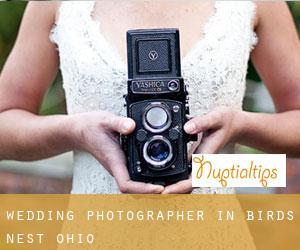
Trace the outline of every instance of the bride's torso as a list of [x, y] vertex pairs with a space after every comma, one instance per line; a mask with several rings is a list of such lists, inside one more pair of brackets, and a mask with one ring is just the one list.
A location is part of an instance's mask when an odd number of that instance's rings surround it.
[[[98, 1], [94, 6], [94, 10], [92, 15], [92, 19], [99, 23], [101, 33], [105, 38], [118, 53], [121, 59], [126, 63], [127, 58], [126, 53], [126, 31], [130, 29], [150, 28], [177, 28], [180, 30], [181, 40], [181, 55], [184, 57], [188, 52], [203, 36], [203, 27], [206, 22], [214, 13], [214, 3], [210, 1], [188, 0], [183, 3], [182, 0], [168, 0], [164, 1], [160, 0], [148, 1], [133, 0], [121, 1]], [[194, 24], [199, 23], [199, 28], [195, 29]]]
[[[127, 1], [100, 1], [96, 2], [84, 1], [70, 1], [62, 2], [57, 17], [56, 25], [51, 34], [51, 38], [58, 46], [60, 57], [60, 63], [66, 95], [68, 114], [98, 110], [106, 110], [121, 115], [125, 115], [124, 101], [123, 96], [126, 92], [126, 82], [127, 78], [125, 36], [127, 30], [135, 28], [179, 28], [181, 41], [182, 72], [185, 82], [189, 86], [190, 100], [190, 110], [192, 115], [200, 115], [208, 112], [215, 106], [223, 105], [241, 109], [245, 88], [245, 80], [248, 60], [251, 49], [255, 44], [256, 38], [252, 28], [255, 11], [254, 3], [246, 1], [219, 2], [201, 1], [192, 0], [188, 1], [171, 0], [165, 1], [144, 1], [131, 0]], [[90, 154], [83, 152], [74, 152], [74, 163], [73, 193], [117, 193], [118, 189], [114, 180], [106, 171]], [[222, 189], [202, 189], [201, 192], [226, 192]], [[222, 152], [233, 152], [233, 145], [228, 145]]]

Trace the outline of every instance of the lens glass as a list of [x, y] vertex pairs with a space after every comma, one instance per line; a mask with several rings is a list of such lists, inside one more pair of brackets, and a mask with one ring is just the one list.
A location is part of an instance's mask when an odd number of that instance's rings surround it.
[[149, 109], [146, 115], [146, 120], [149, 125], [153, 128], [160, 128], [166, 125], [168, 121], [168, 115], [165, 109], [161, 107], [157, 106], [155, 107], [151, 107], [153, 108]]
[[163, 161], [167, 159], [170, 153], [170, 149], [168, 144], [164, 141], [160, 140], [154, 140], [148, 145], [147, 152], [149, 157], [153, 160], [159, 162]]

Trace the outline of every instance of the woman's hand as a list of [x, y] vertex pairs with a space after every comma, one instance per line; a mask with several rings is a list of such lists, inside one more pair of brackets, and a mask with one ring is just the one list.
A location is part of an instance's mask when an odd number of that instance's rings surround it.
[[132, 119], [115, 115], [108, 112], [100, 111], [98, 112], [94, 112], [72, 115], [69, 120], [69, 126], [73, 138], [75, 147], [79, 149], [84, 150], [92, 154], [105, 168], [115, 178], [121, 192], [124, 193], [161, 193], [165, 187], [156, 185], [132, 181], [129, 176], [126, 165], [126, 158], [120, 146], [118, 137], [120, 133], [126, 135], [132, 133], [136, 125]]
[[185, 124], [184, 129], [188, 134], [202, 134], [202, 138], [200, 144], [194, 153], [203, 153], [212, 154], [216, 153], [225, 146], [228, 142], [234, 142], [240, 131], [238, 120], [239, 110], [235, 110], [231, 108], [221, 106], [217, 107], [207, 114], [200, 116], [195, 117], [189, 121]]
[[[238, 116], [240, 113], [240, 111], [225, 107], [221, 106], [216, 108], [207, 114], [200, 116], [195, 117], [189, 121], [185, 124], [184, 129], [188, 134], [202, 134], [202, 138], [200, 144], [196, 149], [194, 153], [208, 153], [212, 154], [216, 153], [226, 145], [227, 143], [235, 141], [240, 132], [238, 120]], [[192, 181], [190, 177], [188, 180], [184, 180], [172, 185], [166, 187], [163, 192], [164, 194], [171, 193], [189, 193], [193, 191], [192, 185]]]

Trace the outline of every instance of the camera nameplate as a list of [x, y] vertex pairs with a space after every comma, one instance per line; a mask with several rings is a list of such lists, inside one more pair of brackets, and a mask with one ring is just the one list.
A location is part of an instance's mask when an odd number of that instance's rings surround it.
[[[131, 86], [130, 86], [132, 93], [137, 94], [159, 94], [174, 93], [178, 93], [181, 89], [181, 88], [179, 80], [175, 79], [158, 79], [160, 80], [154, 79], [144, 79], [142, 80], [135, 80], [131, 81]], [[169, 84], [171, 82], [177, 82], [178, 86], [176, 89], [170, 89]]]

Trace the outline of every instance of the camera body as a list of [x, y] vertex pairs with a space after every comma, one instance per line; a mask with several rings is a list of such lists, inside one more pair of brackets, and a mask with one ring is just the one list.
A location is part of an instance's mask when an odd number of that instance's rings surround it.
[[187, 120], [187, 115], [189, 114], [188, 99], [188, 94], [185, 87], [183, 78], [181, 77], [179, 33], [178, 29], [141, 29], [139, 30], [128, 30], [127, 35], [128, 71], [128, 93], [125, 97], [127, 110], [127, 116], [133, 119], [136, 123], [135, 131], [130, 136], [122, 136], [122, 145], [127, 158], [127, 164], [129, 173], [132, 180], [155, 183], [166, 185], [184, 179], [188, 178], [191, 168], [188, 160], [187, 143], [191, 140], [197, 139], [188, 135], [184, 132], [183, 127]]

